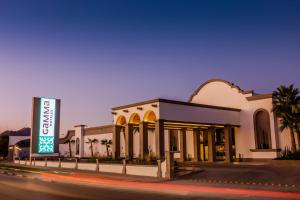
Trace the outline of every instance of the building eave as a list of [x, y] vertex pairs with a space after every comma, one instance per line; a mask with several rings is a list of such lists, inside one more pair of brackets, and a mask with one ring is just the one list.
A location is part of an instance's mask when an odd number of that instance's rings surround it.
[[226, 110], [240, 112], [241, 110], [241, 109], [225, 107], [209, 105], [193, 103], [180, 101], [175, 100], [165, 99], [157, 98], [159, 99], [155, 99], [139, 102], [135, 103], [121, 106], [112, 108], [113, 111], [126, 109], [128, 108], [140, 106], [153, 103], [167, 103], [181, 105], [197, 107], [207, 108], [223, 110]]

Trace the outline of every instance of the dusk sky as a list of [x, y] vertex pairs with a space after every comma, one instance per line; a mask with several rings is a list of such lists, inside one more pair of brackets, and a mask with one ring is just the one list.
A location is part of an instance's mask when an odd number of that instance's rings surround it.
[[243, 89], [253, 89], [259, 93], [270, 93], [280, 85], [294, 83], [296, 87], [300, 87], [300, 1], [261, 1], [183, 1], [167, 0], [157, 1], [128, 1], [124, 0], [94, 1], [52, 1], [27, 1], [0, 0], [0, 89], [1, 93], [0, 116], [0, 132], [7, 129], [16, 130], [30, 125], [32, 96], [48, 96], [62, 99], [61, 126], [61, 135], [76, 124], [86, 124], [90, 126], [98, 126], [112, 123], [111, 107], [127, 104], [159, 97], [187, 101], [198, 85], [211, 78], [221, 78], [235, 83]]

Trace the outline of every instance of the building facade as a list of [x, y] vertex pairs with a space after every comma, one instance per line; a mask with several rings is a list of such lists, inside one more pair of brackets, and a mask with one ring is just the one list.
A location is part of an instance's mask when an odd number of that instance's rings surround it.
[[[124, 157], [128, 159], [162, 159], [167, 151], [172, 151], [176, 160], [181, 161], [222, 161], [229, 162], [240, 159], [272, 159], [280, 156], [282, 150], [290, 146], [288, 130], [280, 132], [278, 126], [278, 120], [272, 111], [272, 94], [257, 94], [252, 91], [244, 91], [234, 84], [224, 80], [214, 79], [201, 84], [191, 96], [187, 102], [164, 99], [155, 99], [112, 108], [113, 124], [108, 126], [87, 128], [83, 125], [76, 126], [74, 130], [70, 131], [63, 141], [73, 140], [72, 147], [73, 155], [80, 157], [87, 157], [91, 156], [90, 144], [87, 139], [98, 139], [93, 146], [94, 156], [111, 156], [115, 158]], [[112, 144], [108, 150], [106, 145], [101, 145], [103, 140], [112, 140]], [[66, 145], [61, 145], [61, 152], [67, 152]]]

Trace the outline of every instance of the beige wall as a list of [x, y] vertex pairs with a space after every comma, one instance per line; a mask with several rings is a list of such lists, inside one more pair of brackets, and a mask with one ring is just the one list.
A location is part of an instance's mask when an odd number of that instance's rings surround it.
[[245, 93], [237, 88], [229, 85], [221, 81], [214, 81], [216, 82], [211, 82], [203, 86], [201, 90], [192, 98], [191, 102], [196, 103], [212, 105], [217, 106], [222, 106], [241, 109], [239, 116], [240, 127], [235, 129], [236, 135], [235, 134], [236, 142], [236, 149], [237, 157], [240, 153], [244, 158], [273, 158], [277, 156], [277, 152], [251, 152], [250, 149], [256, 149], [255, 142], [253, 116], [256, 110], [260, 109], [264, 109], [268, 111], [270, 117], [271, 139], [272, 145], [272, 149], [282, 148], [287, 145], [286, 141], [279, 137], [278, 136], [278, 131], [274, 123], [274, 116], [271, 111], [272, 107], [272, 98], [268, 98], [249, 101], [246, 98], [252, 96], [252, 93]]

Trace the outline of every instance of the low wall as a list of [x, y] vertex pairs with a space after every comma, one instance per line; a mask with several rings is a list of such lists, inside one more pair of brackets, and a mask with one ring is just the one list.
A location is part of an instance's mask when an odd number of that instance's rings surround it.
[[[158, 177], [159, 172], [158, 174], [159, 167], [156, 165], [127, 165], [119, 164], [103, 163], [99, 163], [99, 172], [116, 173], [120, 174], [125, 173], [129, 175], [143, 176], [154, 177]], [[97, 164], [95, 163], [82, 163], [78, 162], [77, 165], [77, 169], [82, 170], [94, 171], [98, 171], [97, 168]], [[76, 169], [76, 163], [75, 161], [73, 162], [61, 162], [61, 168], [74, 169]], [[51, 167], [55, 168], [55, 167], [59, 168], [59, 161], [47, 161], [47, 167]], [[32, 161], [31, 166], [40, 166], [45, 167], [46, 165], [46, 161]], [[30, 166], [30, 162], [31, 161], [20, 160], [15, 160], [14, 163], [24, 165]], [[165, 167], [163, 166], [161, 167], [162, 171], [165, 171]], [[162, 173], [162, 177], [164, 177], [165, 173], [166, 172]]]

